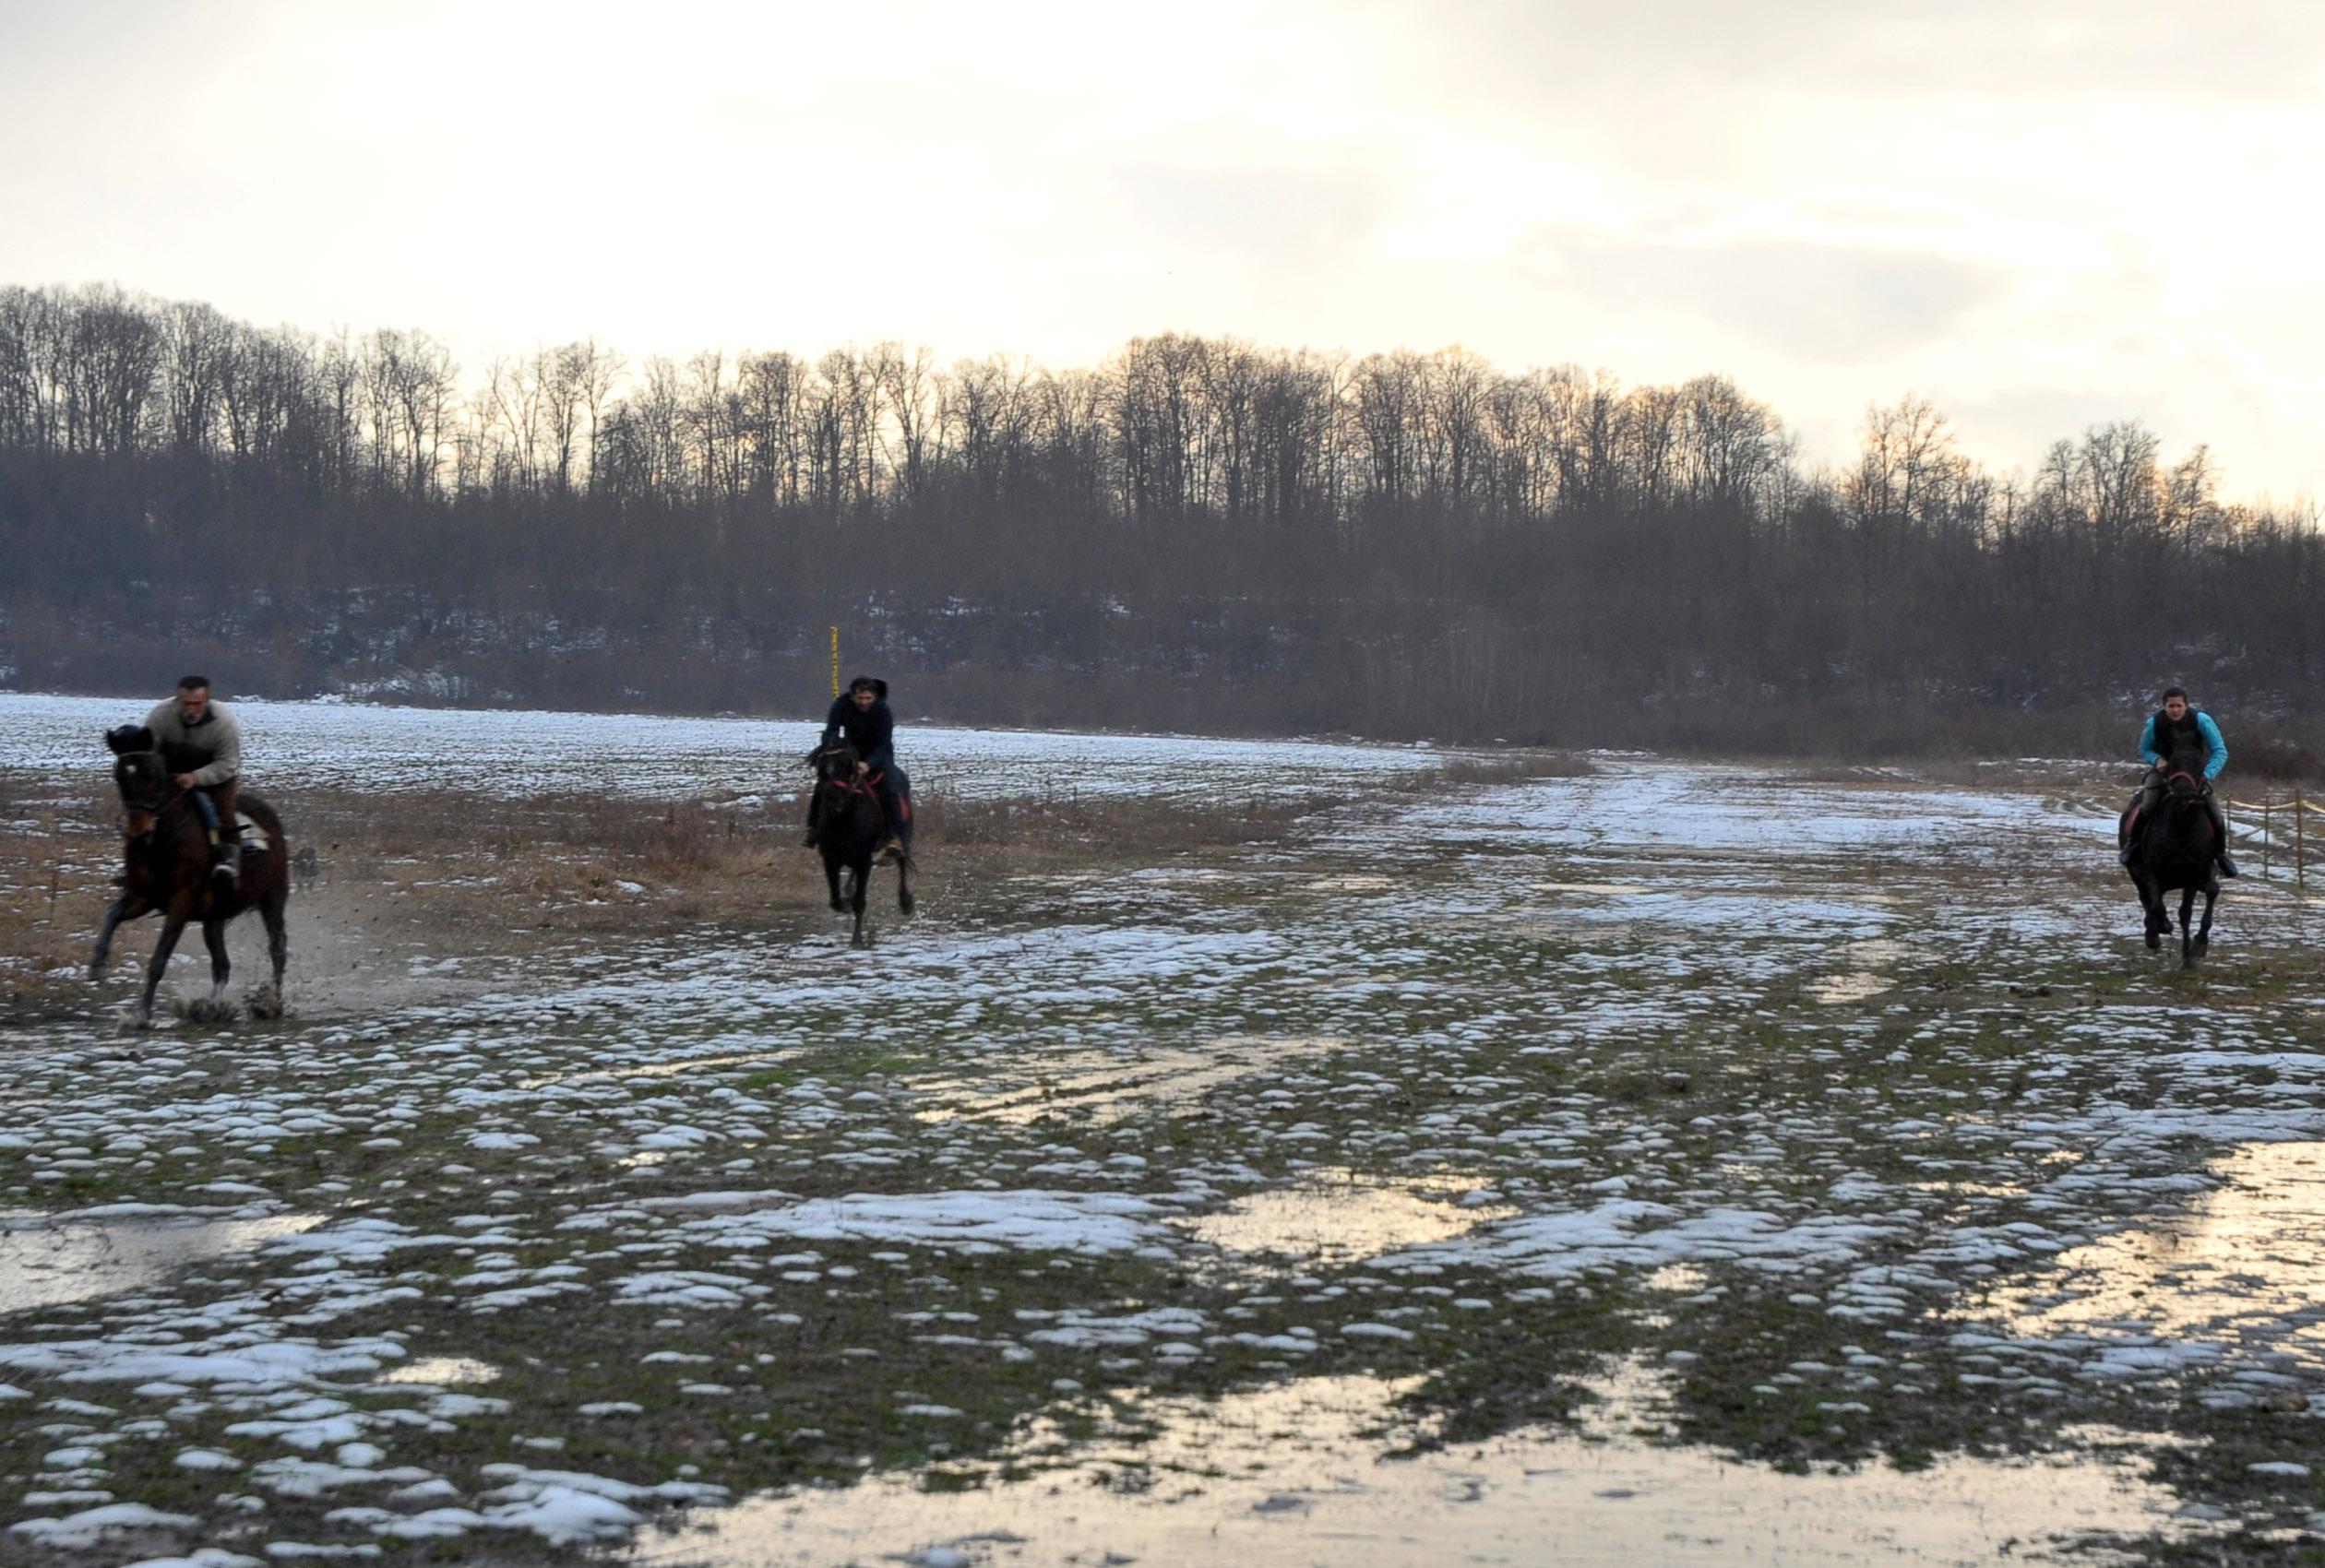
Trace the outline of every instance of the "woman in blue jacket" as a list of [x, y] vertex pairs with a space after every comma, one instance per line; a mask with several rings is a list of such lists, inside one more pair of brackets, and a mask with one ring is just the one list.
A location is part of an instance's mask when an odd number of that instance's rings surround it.
[[2133, 827], [2118, 858], [2127, 868], [2132, 863], [2139, 843], [2138, 825], [2149, 818], [2160, 803], [2167, 784], [2167, 770], [2174, 756], [2201, 748], [2206, 758], [2202, 768], [2203, 798], [2219, 842], [2218, 864], [2223, 877], [2234, 878], [2240, 874], [2227, 853], [2227, 826], [2211, 784], [2228, 762], [2228, 752], [2217, 725], [2208, 714], [2191, 708], [2185, 689], [2174, 685], [2163, 694], [2163, 707], [2147, 720], [2140, 740], [2140, 754], [2151, 768], [2134, 805]]

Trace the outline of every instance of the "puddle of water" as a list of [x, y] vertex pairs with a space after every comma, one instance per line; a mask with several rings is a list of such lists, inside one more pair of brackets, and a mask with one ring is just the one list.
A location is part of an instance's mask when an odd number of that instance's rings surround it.
[[1318, 893], [1371, 893], [1393, 890], [1401, 885], [1397, 879], [1386, 875], [1367, 874], [1342, 874], [1318, 877], [1306, 883], [1306, 891]]
[[1836, 950], [1837, 956], [1856, 967], [1845, 972], [1826, 976], [1810, 982], [1805, 989], [1812, 999], [1830, 1006], [1865, 1001], [1895, 988], [1897, 980], [1878, 970], [1908, 960], [1924, 951], [1914, 944], [1890, 938], [1869, 938], [1841, 944]]
[[1573, 882], [1534, 882], [1528, 885], [1531, 890], [1553, 895], [1565, 893], [1599, 895], [1614, 897], [1641, 895], [1649, 891], [1645, 885], [1615, 883]]
[[[1050, 1114], [1087, 1113], [1100, 1126], [1119, 1122], [1157, 1103], [1187, 1102], [1216, 1087], [1262, 1071], [1275, 1071], [1289, 1062], [1341, 1048], [1344, 1038], [1322, 1037], [1223, 1037], [1207, 1052], [1180, 1051], [1151, 1053], [1131, 1062], [1094, 1056], [1065, 1059], [1071, 1064], [1067, 1071], [1046, 1072], [1038, 1083], [1007, 1090], [977, 1092], [965, 1078], [922, 1080], [913, 1086], [916, 1091], [939, 1102], [912, 1112], [923, 1123], [973, 1118], [1022, 1125]], [[1250, 1052], [1243, 1060], [1220, 1060], [1221, 1051]]]
[[[1328, 1264], [1343, 1264], [1457, 1238], [1484, 1222], [1515, 1217], [1520, 1211], [1511, 1206], [1488, 1204], [1467, 1207], [1424, 1200], [1404, 1188], [1361, 1178], [1348, 1171], [1321, 1172], [1291, 1190], [1252, 1194], [1218, 1212], [1170, 1222], [1195, 1240], [1236, 1253], [1284, 1254]], [[1477, 1184], [1454, 1179], [1450, 1186], [1468, 1191]], [[1445, 1191], [1446, 1182], [1426, 1183]]]
[[795, 1049], [688, 1058], [685, 1060], [550, 1075], [527, 1081], [523, 1087], [531, 1089], [577, 1083], [644, 1077], [681, 1076], [701, 1071], [740, 1065], [779, 1063], [800, 1055]]
[[1924, 950], [1912, 944], [1891, 938], [1868, 938], [1842, 944], [1838, 950], [1842, 956], [1856, 964], [1868, 967], [1897, 964], [1914, 956]]
[[646, 1545], [644, 1561], [725, 1565], [922, 1560], [941, 1546], [960, 1561], [1035, 1568], [1127, 1561], [1194, 1568], [1291, 1562], [1376, 1568], [1423, 1562], [1604, 1568], [1715, 1568], [1745, 1562], [1816, 1568], [1864, 1562], [1986, 1565], [2046, 1542], [2099, 1530], [2195, 1534], [2200, 1527], [2167, 1517], [2176, 1499], [2131, 1474], [2130, 1460], [1990, 1461], [1955, 1458], [1912, 1476], [1876, 1467], [1847, 1474], [1783, 1475], [1701, 1451], [1648, 1447], [1629, 1434], [1641, 1403], [1623, 1396], [1587, 1410], [1577, 1432], [1521, 1435], [1387, 1462], [1379, 1431], [1401, 1428], [1394, 1383], [1329, 1377], [1279, 1385], [1214, 1402], [1150, 1400], [1142, 1409], [1164, 1423], [1153, 1443], [1085, 1448], [1051, 1471], [972, 1491], [921, 1491], [912, 1474], [886, 1475], [845, 1491], [756, 1499], [713, 1517], [694, 1539]]
[[[2233, 1321], [2281, 1318], [2325, 1301], [2325, 1142], [2244, 1145], [2215, 1170], [2224, 1184], [2198, 1197], [2187, 1210], [2059, 1254], [2055, 1268], [2005, 1302], [2012, 1333], [2039, 1337], [2099, 1323], [2135, 1322], [2176, 1336]], [[2062, 1290], [2079, 1290], [2074, 1299], [2033, 1311], [2024, 1301], [2036, 1290], [2047, 1300]], [[2325, 1325], [2310, 1324], [2299, 1337], [2325, 1339]]]
[[52, 1222], [20, 1211], [0, 1216], [0, 1314], [99, 1298], [150, 1284], [178, 1270], [214, 1258], [249, 1252], [268, 1240], [306, 1230], [321, 1221], [320, 1215], [286, 1215], [249, 1220], [209, 1220], [185, 1217]]
[[1859, 971], [1826, 977], [1811, 982], [1805, 988], [1807, 994], [1817, 1002], [1829, 1005], [1841, 1005], [1869, 999], [1894, 988], [1896, 981], [1877, 973]]
[[395, 1384], [471, 1384], [493, 1382], [501, 1375], [498, 1367], [472, 1358], [459, 1357], [429, 1357], [399, 1366], [376, 1378], [377, 1383]]

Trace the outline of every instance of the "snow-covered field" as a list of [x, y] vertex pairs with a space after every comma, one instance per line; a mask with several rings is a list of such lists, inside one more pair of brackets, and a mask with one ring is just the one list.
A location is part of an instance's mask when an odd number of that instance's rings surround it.
[[[2192, 1540], [2282, 1545], [2325, 1518], [2313, 1465], [2325, 1398], [2325, 1075], [2308, 906], [2263, 885], [2232, 893], [2202, 980], [2149, 957], [2090, 809], [2031, 794], [1796, 784], [1771, 773], [1627, 762], [1595, 776], [1359, 805], [1296, 842], [1028, 887], [1021, 918], [898, 928], [871, 954], [682, 936], [562, 959], [524, 991], [365, 1017], [123, 1037], [60, 1025], [7, 1033], [0, 1108], [0, 1562], [210, 1550], [209, 1564], [388, 1552], [425, 1541], [480, 1559], [593, 1541], [659, 1562], [822, 1563], [1986, 1562], [2097, 1538], [2139, 1553]], [[626, 771], [579, 739], [592, 721], [487, 716], [502, 738], [410, 766], [437, 782], [505, 788], [554, 731], [578, 766]], [[779, 753], [774, 727], [712, 725], [662, 790], [734, 789], [736, 751]], [[1169, 789], [1225, 788], [1251, 760], [1215, 742], [1104, 742], [1142, 751]], [[322, 782], [332, 709], [259, 710], [284, 755]], [[142, 1248], [72, 1287], [71, 1248], [103, 1231]], [[1008, 736], [995, 778], [1057, 740]]]
[[[600, 791], [638, 796], [720, 795], [796, 789], [805, 771], [800, 761], [819, 734], [821, 715], [792, 721], [416, 708], [341, 703], [248, 701], [231, 704], [244, 731], [245, 777], [255, 790], [324, 786], [415, 790], [450, 789], [502, 795]], [[900, 714], [899, 758], [920, 788], [937, 784], [971, 795], [1227, 792], [1348, 789], [1437, 762], [1427, 749], [1329, 743], [951, 729], [920, 724]], [[92, 697], [0, 693], [0, 760], [59, 776], [107, 766], [101, 734], [113, 726], [141, 721], [153, 704]]]

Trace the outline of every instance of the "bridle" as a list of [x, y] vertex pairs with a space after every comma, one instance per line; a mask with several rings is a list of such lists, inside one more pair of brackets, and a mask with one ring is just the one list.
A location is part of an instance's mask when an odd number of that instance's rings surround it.
[[[166, 809], [185, 792], [171, 779], [159, 751], [119, 753], [114, 772], [116, 786], [125, 809], [125, 837], [135, 843], [150, 838]], [[150, 789], [133, 791], [133, 781], [141, 784], [150, 781]]]
[[[843, 744], [819, 749], [811, 756], [817, 771], [820, 788], [837, 790], [844, 795], [870, 795], [874, 793], [874, 776], [857, 774], [855, 768], [860, 759], [856, 758], [852, 747]], [[827, 772], [827, 762], [832, 759], [841, 759], [839, 765], [847, 768], [843, 774], [836, 767]]]

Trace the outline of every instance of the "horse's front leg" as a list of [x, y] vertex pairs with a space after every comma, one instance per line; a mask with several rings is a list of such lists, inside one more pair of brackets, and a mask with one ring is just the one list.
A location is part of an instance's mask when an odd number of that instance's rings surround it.
[[2140, 870], [2134, 868], [2128, 871], [2142, 910], [2144, 941], [2151, 953], [2159, 949], [2161, 933], [2168, 928], [2168, 918], [2164, 911], [2161, 894]]
[[865, 929], [865, 913], [868, 886], [869, 863], [867, 860], [852, 866], [852, 891], [851, 903], [853, 918], [852, 946], [863, 947], [869, 944]]
[[2210, 935], [2212, 926], [2215, 903], [2220, 891], [2217, 878], [2213, 877], [2203, 889], [2205, 897], [2200, 925], [2194, 941], [2195, 953], [2200, 957], [2208, 952]]
[[844, 911], [846, 907], [840, 885], [840, 861], [835, 858], [827, 855], [824, 864], [827, 874], [830, 909], [836, 912]]
[[899, 907], [901, 913], [909, 918], [914, 913], [915, 900], [910, 886], [911, 861], [909, 856], [898, 865], [899, 889]]
[[172, 954], [188, 921], [189, 915], [183, 907], [172, 908], [166, 914], [163, 927], [148, 967], [146, 983], [139, 1005], [138, 1023], [143, 1027], [150, 1024], [155, 996]]
[[2197, 890], [2193, 886], [2183, 889], [2178, 920], [2179, 930], [2182, 940], [2182, 968], [2192, 968], [2195, 965], [2195, 956], [2192, 910]]
[[216, 919], [209, 919], [202, 921], [202, 934], [210, 957], [213, 986], [211, 1001], [222, 1000], [226, 992], [231, 969], [225, 933], [225, 921]]
[[119, 924], [126, 918], [131, 918], [131, 896], [125, 892], [108, 907], [103, 916], [88, 971], [90, 981], [101, 980], [109, 960], [113, 943]]

